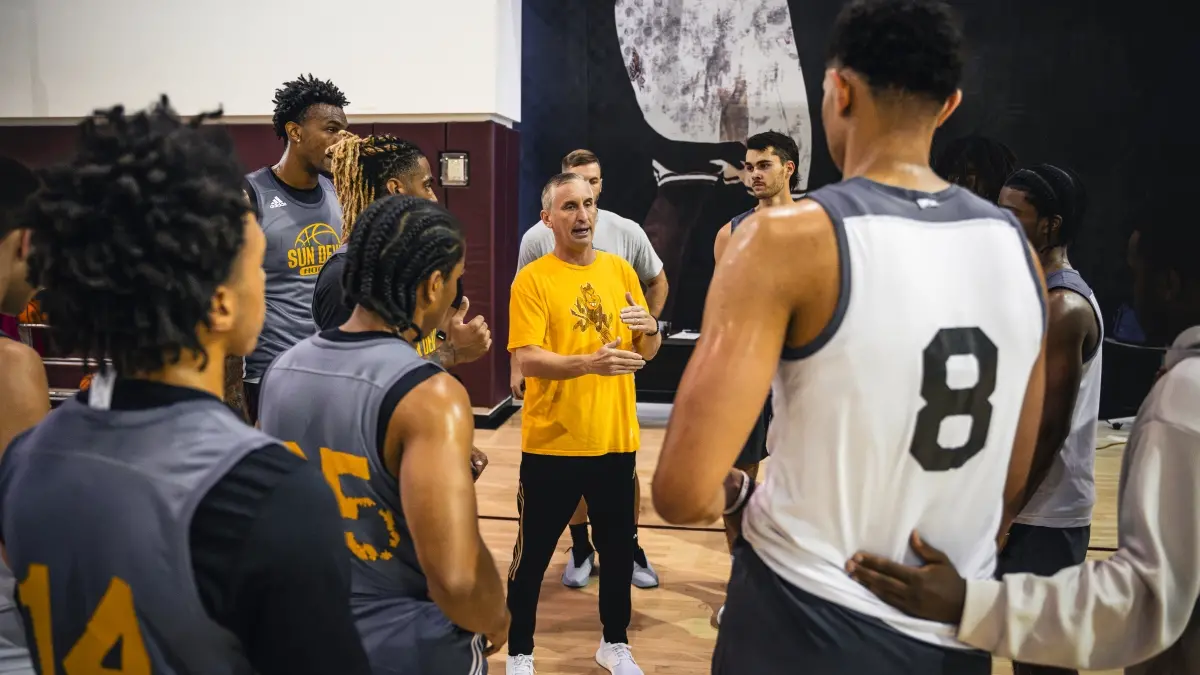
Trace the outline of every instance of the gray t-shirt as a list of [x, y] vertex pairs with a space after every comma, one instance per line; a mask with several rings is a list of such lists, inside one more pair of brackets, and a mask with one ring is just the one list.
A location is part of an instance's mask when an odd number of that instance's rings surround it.
[[[637, 223], [606, 210], [597, 209], [596, 222], [593, 243], [594, 248], [617, 255], [627, 261], [634, 269], [643, 284], [647, 284], [663, 270], [663, 264], [642, 227]], [[554, 233], [543, 221], [539, 221], [526, 231], [521, 240], [517, 270], [554, 250]]]

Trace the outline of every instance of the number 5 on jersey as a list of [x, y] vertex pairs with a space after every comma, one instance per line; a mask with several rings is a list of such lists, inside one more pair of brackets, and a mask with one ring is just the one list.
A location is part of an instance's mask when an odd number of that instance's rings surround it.
[[[323, 474], [334, 494], [343, 519], [358, 520], [361, 508], [372, 508], [376, 510], [386, 528], [387, 544], [379, 547], [369, 543], [359, 541], [352, 531], [344, 531], [346, 544], [354, 555], [363, 561], [388, 560], [394, 556], [391, 551], [400, 543], [400, 536], [396, 528], [393, 514], [385, 508], [378, 507], [375, 501], [368, 497], [348, 497], [342, 485], [342, 476], [355, 477], [366, 481], [370, 478], [369, 465], [366, 458], [358, 455], [320, 448], [320, 466]], [[284, 444], [291, 452], [307, 460], [306, 455], [297, 443], [288, 441]]]
[[[83, 633], [74, 644], [61, 663], [63, 675], [151, 675], [151, 664], [139, 627], [130, 586], [122, 580], [114, 576], [91, 616]], [[28, 610], [31, 619], [34, 645], [41, 675], [57, 675], [51, 614], [50, 578], [47, 565], [30, 564], [27, 578], [18, 585], [19, 600]], [[119, 646], [119, 665], [112, 668], [109, 654]]]

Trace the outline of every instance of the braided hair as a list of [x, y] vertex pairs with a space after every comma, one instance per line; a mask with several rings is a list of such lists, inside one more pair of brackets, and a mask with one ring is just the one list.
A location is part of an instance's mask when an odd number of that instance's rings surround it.
[[128, 116], [122, 106], [96, 111], [81, 124], [76, 157], [43, 172], [44, 189], [30, 201], [31, 237], [30, 282], [43, 288], [42, 310], [51, 317], [51, 336], [60, 350], [83, 357], [90, 364], [110, 358], [118, 376], [153, 372], [178, 361], [184, 349], [199, 354], [202, 369], [208, 360], [196, 327], [209, 324], [210, 301], [217, 287], [228, 279], [245, 240], [244, 218], [251, 209], [243, 194], [243, 174], [228, 134], [220, 125], [201, 125], [205, 120], [220, 117], [220, 112], [202, 114], [186, 122], [180, 119], [164, 95], [155, 106]]
[[1051, 246], [1069, 246], [1078, 234], [1086, 207], [1086, 193], [1082, 182], [1073, 171], [1048, 164], [1039, 164], [1015, 172], [1006, 180], [1004, 187], [1025, 193], [1026, 199], [1036, 210], [1040, 218], [1058, 216], [1061, 221], [1057, 231], [1057, 240], [1046, 243]]
[[414, 321], [418, 288], [437, 270], [447, 277], [464, 255], [465, 243], [462, 227], [456, 217], [432, 201], [408, 195], [389, 195], [368, 205], [358, 217], [349, 239], [346, 264], [343, 274], [344, 302], [348, 309], [358, 305], [376, 314], [400, 333], [411, 328], [416, 329], [418, 341], [424, 332]]
[[1002, 143], [984, 136], [972, 135], [950, 141], [936, 159], [932, 167], [936, 173], [949, 182], [966, 187], [976, 194], [992, 203], [996, 203], [1005, 180], [1014, 171], [1017, 159], [1014, 153]]
[[329, 149], [332, 160], [332, 172], [336, 193], [343, 212], [342, 240], [347, 242], [359, 214], [379, 195], [387, 194], [386, 184], [389, 179], [400, 177], [418, 168], [420, 158], [424, 156], [420, 149], [413, 143], [385, 134], [360, 137], [348, 132], [342, 132], [342, 139]]

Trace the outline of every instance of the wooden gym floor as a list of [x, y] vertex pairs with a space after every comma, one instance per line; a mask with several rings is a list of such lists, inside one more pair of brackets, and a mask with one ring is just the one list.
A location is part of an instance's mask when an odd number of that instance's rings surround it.
[[[663, 437], [667, 406], [642, 405], [638, 407], [642, 424], [642, 447], [637, 462], [643, 490], [639, 539], [660, 577], [660, 588], [648, 590], [632, 589], [634, 606], [629, 638], [636, 658], [647, 675], [699, 675], [708, 673], [717, 631], [713, 619], [723, 600], [730, 562], [720, 524], [710, 528], [677, 528], [665, 524], [654, 511], [648, 493]], [[539, 675], [601, 675], [606, 673], [593, 659], [601, 634], [597, 605], [597, 580], [582, 590], [568, 589], [559, 583], [570, 538], [564, 531], [558, 551], [544, 578], [538, 613], [536, 664]], [[495, 430], [476, 430], [475, 444], [489, 456], [489, 466], [477, 484], [481, 531], [503, 575], [510, 563], [517, 529], [516, 492], [520, 454], [520, 413]], [[1096, 471], [1097, 502], [1094, 514], [1089, 558], [1106, 558], [1116, 546], [1116, 491], [1127, 428], [1118, 432], [1102, 422], [1098, 433]], [[490, 672], [496, 675], [505, 673], [503, 653], [489, 659]], [[994, 675], [1012, 673], [1006, 660], [993, 660]]]

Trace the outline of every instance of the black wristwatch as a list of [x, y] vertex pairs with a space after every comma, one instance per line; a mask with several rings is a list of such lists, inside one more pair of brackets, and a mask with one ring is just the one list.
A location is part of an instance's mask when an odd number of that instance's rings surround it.
[[656, 321], [656, 327], [654, 332], [646, 333], [643, 335], [650, 336], [654, 336], [660, 333], [662, 329], [663, 325], [663, 321]]
[[444, 342], [448, 340], [448, 336], [445, 332], [441, 330], [437, 330], [435, 333], [435, 339], [440, 342]]

